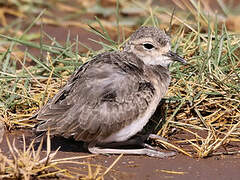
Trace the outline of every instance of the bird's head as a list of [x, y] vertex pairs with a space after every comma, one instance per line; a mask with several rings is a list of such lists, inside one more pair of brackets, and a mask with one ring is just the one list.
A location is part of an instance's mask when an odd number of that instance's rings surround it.
[[159, 29], [155, 27], [153, 27], [141, 26], [136, 32], [131, 35], [129, 40], [124, 46], [124, 50], [127, 51], [134, 53], [137, 57], [141, 59], [145, 64], [150, 65], [160, 65], [166, 68], [174, 61], [178, 61], [184, 63], [186, 63], [185, 59], [179, 56], [175, 53], [171, 51], [171, 47], [170, 40], [169, 36]]

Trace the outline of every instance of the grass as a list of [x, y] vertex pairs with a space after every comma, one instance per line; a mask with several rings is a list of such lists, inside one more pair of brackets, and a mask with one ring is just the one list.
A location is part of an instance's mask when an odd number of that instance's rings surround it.
[[[128, 34], [141, 24], [160, 26], [162, 28], [168, 28], [172, 13], [171, 9], [148, 5], [133, 1], [127, 1], [123, 4], [120, 0], [116, 13], [111, 11], [112, 7], [108, 7], [108, 15], [101, 11], [100, 4], [96, 7], [87, 8], [90, 4], [82, 4], [85, 13], [92, 13], [100, 16], [94, 19], [79, 22], [73, 20], [82, 14], [73, 9], [66, 10], [67, 5], [61, 3], [64, 12], [74, 12], [73, 15], [61, 20], [51, 15], [49, 11], [41, 10], [36, 18], [32, 20], [24, 32], [20, 30], [21, 21], [15, 19], [10, 25], [6, 25], [1, 29], [0, 64], [0, 83], [1, 87], [0, 92], [0, 120], [8, 130], [34, 127], [35, 122], [27, 120], [36, 110], [48, 101], [61, 87], [76, 68], [96, 54], [104, 51], [120, 49]], [[173, 17], [171, 31], [172, 49], [185, 57], [188, 61], [188, 65], [173, 64], [170, 68], [172, 75], [172, 82], [165, 100], [166, 104], [166, 122], [161, 129], [155, 132], [171, 140], [166, 146], [173, 148], [187, 155], [200, 158], [224, 154], [236, 154], [240, 152], [233, 145], [239, 145], [240, 127], [239, 123], [240, 117], [240, 37], [234, 30], [230, 31], [228, 26], [222, 23], [222, 16], [216, 17], [211, 11], [207, 13], [203, 8], [201, 1], [182, 1], [181, 5], [176, 2], [178, 6], [184, 7], [185, 11], [177, 11]], [[39, 155], [30, 148], [22, 147], [25, 151], [21, 152], [8, 143], [14, 161], [2, 154], [0, 159], [4, 159], [4, 163], [0, 163], [5, 175], [12, 177], [16, 175], [23, 177], [36, 176], [36, 170], [41, 168], [43, 175], [49, 176], [47, 169], [53, 167], [58, 174], [60, 170], [52, 166], [55, 163], [69, 163], [64, 160], [57, 160], [51, 159], [48, 166], [41, 164], [36, 164], [36, 159], [41, 161], [39, 156], [32, 157], [34, 153]], [[79, 27], [87, 27], [85, 21], [89, 24], [88, 30], [98, 35], [106, 41], [93, 41], [103, 46], [102, 51], [95, 51], [79, 41], [80, 37], [76, 37], [72, 41], [69, 34], [65, 43], [60, 43], [42, 30], [36, 34], [28, 31], [40, 21], [47, 24], [53, 24], [61, 26], [72, 25]], [[235, 21], [227, 17], [232, 17], [228, 8], [222, 1], [218, 1], [228, 21]], [[32, 169], [27, 172], [21, 167], [14, 169], [20, 161], [31, 163]], [[104, 173], [99, 176], [100, 168], [95, 168], [95, 172], [88, 174], [90, 180], [103, 177]], [[31, 49], [38, 49], [41, 56], [37, 57], [31, 53]], [[24, 152], [28, 153], [27, 158], [23, 160], [20, 158]], [[137, 19], [134, 15], [134, 8], [126, 7], [137, 7]], [[86, 48], [83, 53], [78, 52], [80, 46]], [[123, 27], [124, 23], [130, 23], [135, 26]], [[45, 44], [41, 39], [47, 38], [50, 43]], [[20, 50], [19, 45], [24, 45], [27, 50]], [[40, 7], [31, 3], [27, 5], [38, 8]], [[9, 28], [12, 35], [5, 35]], [[124, 17], [126, 11], [132, 15]], [[29, 62], [34, 62], [35, 66], [29, 66]], [[38, 42], [31, 42], [36, 39], [40, 38]], [[2, 164], [8, 164], [5, 168]], [[25, 12], [18, 9], [23, 14]], [[10, 172], [5, 170], [10, 168]], [[43, 16], [46, 13], [48, 17]], [[46, 6], [51, 6], [51, 3]]]
[[23, 150], [21, 150], [17, 149], [15, 143], [15, 139], [13, 140], [13, 144], [10, 143], [8, 137], [6, 138], [8, 146], [10, 152], [12, 157], [11, 159], [1, 153], [0, 154], [0, 160], [1, 164], [0, 173], [0, 177], [3, 179], [29, 179], [33, 176], [39, 175], [40, 176], [52, 176], [56, 175], [52, 173], [48, 175], [47, 170], [51, 168], [52, 168], [56, 169], [55, 173], [58, 173], [58, 169], [56, 168], [56, 164], [52, 163], [52, 158], [56, 155], [57, 151], [56, 151], [52, 153], [50, 151], [50, 139], [48, 135], [48, 146], [47, 156], [43, 158], [39, 157], [42, 149], [43, 140], [36, 151], [34, 149], [34, 142], [33, 140], [27, 149], [26, 145], [25, 138], [23, 134]]
[[[6, 139], [9, 150], [11, 157], [5, 155], [0, 152], [0, 179], [22, 179], [26, 180], [35, 179], [40, 179], [44, 178], [51, 179], [61, 178], [68, 179], [76, 179], [77, 176], [80, 179], [93, 179], [100, 180], [104, 179], [104, 177], [113, 167], [120, 159], [122, 155], [118, 156], [114, 162], [107, 168], [89, 163], [90, 162], [79, 162], [75, 160], [88, 159], [93, 157], [97, 155], [76, 156], [65, 158], [58, 159], [55, 157], [59, 149], [51, 153], [51, 146], [50, 135], [48, 132], [47, 139], [47, 150], [44, 154], [43, 152], [46, 151], [42, 148], [43, 144], [43, 140], [42, 139], [36, 151], [35, 149], [34, 140], [27, 147], [24, 135], [23, 136], [23, 149], [17, 149], [15, 143], [15, 139], [13, 139], [13, 143], [11, 144], [8, 137]], [[68, 168], [62, 168], [61, 165], [64, 164], [68, 164]], [[71, 165], [76, 165], [79, 167], [74, 169]], [[42, 155], [45, 154], [45, 156]]]
[[[197, 153], [197, 157], [206, 157], [211, 155], [222, 146], [225, 146], [232, 141], [238, 142], [239, 134], [239, 121], [240, 117], [239, 104], [240, 81], [239, 56], [238, 52], [239, 48], [239, 35], [229, 32], [223, 23], [220, 27], [217, 21], [214, 22], [196, 7], [196, 10], [192, 9], [193, 14], [198, 14], [198, 31], [195, 30], [189, 33], [184, 33], [185, 29], [182, 29], [177, 33], [182, 35], [177, 37], [175, 45], [185, 55], [191, 54], [191, 58], [186, 66], [179, 71], [179, 67], [172, 67], [174, 74], [174, 79], [171, 87], [169, 91], [169, 98], [180, 103], [174, 103], [167, 109], [173, 109], [169, 111], [167, 121], [171, 126], [176, 127], [189, 132], [196, 138], [188, 141], [193, 147]], [[199, 129], [200, 127], [202, 131], [206, 131], [204, 136], [194, 133], [194, 129]], [[169, 130], [166, 125], [158, 134], [166, 135]], [[205, 20], [202, 26], [201, 20]], [[173, 120], [181, 120], [180, 123]], [[184, 25], [188, 27], [187, 21]], [[206, 21], [208, 26], [204, 27]], [[180, 21], [178, 17], [176, 20]]]

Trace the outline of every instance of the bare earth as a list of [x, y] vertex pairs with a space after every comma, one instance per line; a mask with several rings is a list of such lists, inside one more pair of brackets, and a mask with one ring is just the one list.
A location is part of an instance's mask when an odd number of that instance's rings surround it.
[[[175, 157], [162, 159], [148, 157], [144, 156], [124, 155], [111, 170], [105, 179], [120, 179], [124, 180], [133, 179], [154, 180], [161, 179], [176, 179], [180, 180], [191, 179], [205, 180], [209, 179], [228, 180], [238, 180], [240, 175], [239, 169], [240, 169], [240, 155], [217, 156], [204, 159], [194, 159], [178, 153]], [[55, 158], [64, 158], [68, 157], [88, 155], [88, 153], [83, 152], [81, 148], [81, 143], [59, 139], [52, 139], [52, 144], [53, 150], [60, 146], [62, 147]], [[79, 160], [80, 162], [84, 161], [88, 161], [92, 164], [100, 165], [108, 168], [119, 155], [99, 155], [87, 159]], [[26, 139], [30, 139], [32, 135], [30, 130], [21, 131], [23, 130], [15, 130], [13, 133], [7, 133], [11, 143], [14, 137], [16, 140], [16, 147], [20, 149], [22, 148], [22, 142], [21, 137], [24, 132]], [[6, 141], [6, 137], [1, 144], [1, 148], [4, 154], [10, 155], [10, 153]], [[66, 164], [61, 167], [72, 170], [72, 167], [78, 167], [75, 165]], [[42, 154], [46, 154], [46, 150], [45, 149]], [[87, 169], [85, 169], [85, 174], [87, 174]]]

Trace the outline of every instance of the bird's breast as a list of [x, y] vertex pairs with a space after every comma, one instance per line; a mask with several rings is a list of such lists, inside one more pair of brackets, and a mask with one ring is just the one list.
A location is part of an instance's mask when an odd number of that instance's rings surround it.
[[155, 111], [161, 99], [161, 96], [159, 92], [156, 92], [150, 104], [149, 102], [147, 109], [136, 117], [136, 119], [126, 126], [116, 132], [115, 132], [106, 138], [101, 141], [103, 142], [118, 142], [125, 141], [133, 136], [143, 129], [143, 128], [147, 123]]

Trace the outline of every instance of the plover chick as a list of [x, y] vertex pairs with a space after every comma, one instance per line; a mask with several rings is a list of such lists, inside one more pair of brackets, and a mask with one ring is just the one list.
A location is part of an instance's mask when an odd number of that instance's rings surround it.
[[[172, 152], [161, 152], [140, 140], [138, 138], [134, 139], [134, 135], [141, 131], [155, 111], [160, 101], [166, 93], [170, 82], [170, 73], [168, 69], [169, 65], [174, 61], [185, 63], [185, 60], [170, 50], [170, 38], [162, 31], [157, 28], [143, 26], [130, 36], [129, 40], [123, 47], [122, 51], [105, 52], [96, 56], [90, 61], [79, 67], [67, 82], [65, 86], [44, 106], [40, 109], [35, 118], [40, 121], [36, 128], [36, 133], [46, 132], [49, 128], [52, 135], [62, 136], [66, 138], [72, 137], [77, 141], [84, 141], [91, 153], [103, 154], [108, 153], [118, 154], [122, 153], [127, 154], [144, 154], [157, 157], [166, 157], [176, 154]], [[130, 144], [141, 145], [142, 148], [136, 149], [122, 149], [121, 146]]]

